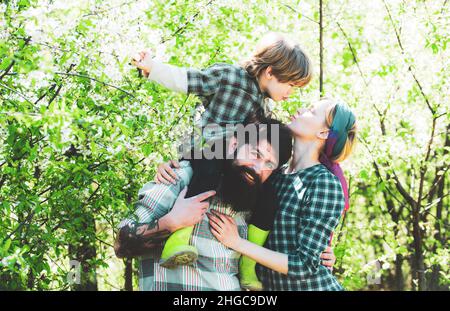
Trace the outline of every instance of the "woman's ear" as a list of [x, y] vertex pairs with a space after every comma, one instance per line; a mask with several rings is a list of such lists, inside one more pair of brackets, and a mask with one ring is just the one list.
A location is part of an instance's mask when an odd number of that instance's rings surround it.
[[328, 129], [324, 129], [320, 131], [315, 135], [320, 139], [325, 140], [328, 138], [328, 137], [330, 130]]

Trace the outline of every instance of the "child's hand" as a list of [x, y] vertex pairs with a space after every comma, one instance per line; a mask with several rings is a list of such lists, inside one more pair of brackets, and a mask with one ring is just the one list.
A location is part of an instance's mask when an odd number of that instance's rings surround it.
[[146, 79], [149, 75], [152, 68], [152, 59], [149, 51], [145, 50], [137, 54], [132, 57], [131, 64], [135, 66], [139, 69], [142, 70], [142, 73]]
[[171, 183], [176, 185], [176, 181], [180, 178], [178, 176], [172, 168], [180, 168], [179, 163], [179, 162], [175, 160], [171, 160], [167, 163], [163, 163], [158, 166], [154, 181], [157, 183], [162, 183], [168, 185]]

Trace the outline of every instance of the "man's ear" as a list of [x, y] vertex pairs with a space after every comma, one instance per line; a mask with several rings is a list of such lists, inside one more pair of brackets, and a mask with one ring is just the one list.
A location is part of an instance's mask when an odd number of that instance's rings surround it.
[[232, 154], [236, 151], [237, 147], [237, 138], [234, 136], [233, 136], [228, 139], [228, 154]]
[[328, 138], [328, 137], [330, 130], [328, 129], [324, 129], [320, 131], [315, 135], [320, 139], [325, 140]]

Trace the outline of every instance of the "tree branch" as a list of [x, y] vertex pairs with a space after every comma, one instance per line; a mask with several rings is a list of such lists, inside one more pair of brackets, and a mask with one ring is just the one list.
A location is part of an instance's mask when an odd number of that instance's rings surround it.
[[296, 13], [301, 15], [301, 16], [306, 18], [308, 20], [314, 23], [319, 24], [319, 22], [310, 17], [307, 16], [301, 13], [295, 9], [291, 6], [287, 4], [285, 4], [283, 3], [282, 5], [287, 8]]
[[2, 80], [4, 76], [6, 76], [14, 65], [15, 64], [15, 60], [13, 59], [10, 64], [0, 76], [0, 81]]
[[18, 95], [26, 101], [31, 104], [32, 104], [34, 103], [30, 101], [26, 96], [19, 92], [2, 83], [0, 83], [0, 87], [1, 86], [6, 89]]
[[104, 82], [92, 77], [86, 75], [75, 73], [60, 72], [56, 72], [54, 73], [60, 75], [73, 76], [88, 79], [104, 85], [118, 90], [133, 98], [137, 98], [134, 95], [121, 88], [111, 84]]
[[[166, 42], [174, 37], [178, 34], [179, 34], [183, 33], [189, 24], [192, 24], [199, 15], [201, 11], [199, 10], [191, 17], [190, 21], [186, 22], [185, 24], [181, 26], [176, 30], [169, 36], [165, 38], [161, 38], [163, 39], [159, 42], [162, 44]], [[213, 1], [214, 0], [209, 0], [204, 7], [205, 8], [210, 5]]]
[[[15, 61], [14, 58], [5, 70], [0, 76], [0, 81], [2, 80], [4, 76], [6, 76], [14, 65], [15, 63]], [[32, 37], [28, 37], [23, 39], [24, 41], [24, 46], [25, 46], [30, 42], [31, 38]]]
[[[421, 84], [417, 78], [413, 70], [411, 65], [407, 64], [408, 66], [408, 70], [411, 74], [421, 93], [428, 107], [428, 108], [433, 115], [437, 112], [433, 109], [429, 100], [423, 89]], [[396, 36], [397, 42], [401, 50], [402, 55], [406, 54], [403, 46], [401, 40], [400, 35], [394, 22], [389, 8], [385, 0], [383, 0], [384, 5], [388, 14], [390, 21], [394, 29], [395, 34]]]

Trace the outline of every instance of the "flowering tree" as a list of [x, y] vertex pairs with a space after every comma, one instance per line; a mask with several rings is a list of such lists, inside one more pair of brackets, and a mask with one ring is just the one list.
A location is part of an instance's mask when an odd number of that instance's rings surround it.
[[[112, 248], [116, 224], [130, 211], [140, 186], [153, 178], [155, 163], [177, 156], [174, 141], [192, 122], [193, 110], [199, 102], [196, 97], [175, 94], [141, 78], [128, 63], [134, 52], [149, 47], [158, 59], [180, 66], [204, 67], [217, 62], [238, 62], [251, 53], [257, 40], [268, 30], [287, 33], [302, 44], [315, 63], [317, 78], [289, 100], [275, 107], [275, 115], [283, 120], [298, 108], [325, 95], [343, 98], [358, 114], [359, 145], [354, 156], [344, 166], [350, 181], [351, 208], [338, 230], [334, 245], [338, 259], [336, 273], [347, 289], [449, 289], [448, 234], [450, 122], [449, 95], [449, 30], [447, 1], [353, 1], [247, 1], [205, 0], [201, 1], [81, 0], [77, 1], [15, 0], [0, 4], [0, 189], [0, 289], [131, 289], [136, 288], [133, 261], [115, 259]], [[68, 282], [67, 276], [71, 269], [70, 259], [80, 263], [81, 277], [79, 284]]]

